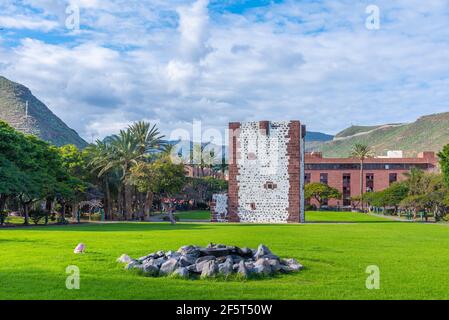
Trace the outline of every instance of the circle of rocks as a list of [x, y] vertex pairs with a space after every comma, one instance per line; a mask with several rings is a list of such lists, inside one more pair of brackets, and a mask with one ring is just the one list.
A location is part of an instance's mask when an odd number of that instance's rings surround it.
[[241, 278], [245, 279], [253, 275], [266, 277], [281, 273], [299, 272], [303, 267], [299, 262], [294, 259], [282, 259], [270, 251], [268, 247], [262, 244], [256, 249], [242, 248], [220, 244], [210, 244], [206, 247], [191, 245], [184, 246], [175, 251], [158, 251], [136, 259], [124, 254], [117, 259], [117, 262], [125, 264], [125, 270], [137, 270], [147, 276], [173, 276], [186, 279], [191, 278], [213, 278], [219, 276], [223, 276], [226, 278], [231, 275], [235, 275]]

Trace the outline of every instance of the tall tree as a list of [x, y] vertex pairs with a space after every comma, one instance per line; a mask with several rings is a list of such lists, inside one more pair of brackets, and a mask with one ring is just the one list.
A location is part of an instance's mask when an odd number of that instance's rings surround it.
[[440, 159], [440, 166], [444, 176], [445, 182], [448, 188], [449, 188], [449, 145], [448, 143], [438, 155]]
[[373, 157], [373, 153], [371, 148], [366, 145], [360, 144], [355, 144], [351, 152], [351, 157], [359, 160], [360, 166], [360, 175], [359, 179], [360, 183], [360, 194], [362, 210], [364, 210], [364, 198], [363, 200], [364, 192], [363, 183], [364, 167], [364, 163], [367, 158], [369, 158]]

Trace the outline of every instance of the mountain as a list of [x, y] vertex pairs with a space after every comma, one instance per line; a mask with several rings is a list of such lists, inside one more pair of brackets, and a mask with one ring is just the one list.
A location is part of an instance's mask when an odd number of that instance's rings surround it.
[[321, 141], [321, 142], [333, 140], [334, 136], [318, 132], [307, 131], [306, 138], [306, 142], [317, 141]]
[[1, 76], [0, 77], [0, 120], [6, 121], [17, 130], [27, 134], [32, 134], [57, 146], [68, 144], [73, 144], [80, 148], [84, 148], [88, 144], [74, 130], [70, 128], [59, 118], [43, 103], [34, 96], [29, 89], [22, 85], [11, 81]]
[[[350, 153], [352, 146], [357, 143], [365, 144], [371, 147], [377, 155], [385, 155], [388, 150], [400, 150], [404, 151], [405, 156], [416, 156], [419, 152], [426, 151], [431, 151], [438, 152], [447, 144], [449, 144], [449, 112], [445, 113], [435, 114], [421, 117], [416, 121], [412, 123], [398, 124], [389, 124], [373, 126], [352, 126], [339, 133], [335, 136], [334, 140], [318, 144], [313, 147], [313, 151], [321, 151], [325, 157], [347, 157]], [[308, 151], [312, 151], [309, 147]]]

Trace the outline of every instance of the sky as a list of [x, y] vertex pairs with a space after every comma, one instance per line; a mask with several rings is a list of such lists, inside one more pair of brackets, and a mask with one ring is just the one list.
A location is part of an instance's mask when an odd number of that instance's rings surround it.
[[227, 0], [223, 1], [203, 0], [0, 0], [0, 75], [25, 85], [57, 115], [88, 141], [115, 133], [134, 121], [143, 120], [157, 123], [163, 133], [169, 136], [178, 129], [191, 130], [192, 123], [201, 121], [203, 131], [208, 128], [223, 130], [230, 121], [281, 120], [301, 120], [310, 130], [333, 134], [353, 124], [366, 125], [415, 121], [421, 115], [449, 111], [449, 0], [371, 0], [367, 1], [333, 0], [285, 1]]

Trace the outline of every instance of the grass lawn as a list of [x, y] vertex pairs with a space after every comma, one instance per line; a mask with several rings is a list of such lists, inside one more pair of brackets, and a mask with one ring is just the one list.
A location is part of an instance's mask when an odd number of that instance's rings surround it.
[[[449, 264], [449, 230], [447, 225], [396, 222], [360, 214], [350, 214], [349, 224], [323, 223], [299, 225], [271, 225], [180, 223], [173, 226], [167, 223], [123, 223], [0, 229], [0, 299], [383, 299], [449, 299], [449, 282], [446, 271]], [[245, 281], [201, 280], [197, 281], [162, 278], [147, 278], [124, 270], [114, 260], [124, 252], [135, 258], [159, 249], [175, 249], [186, 244], [205, 245], [210, 242], [256, 247], [260, 242], [268, 245], [274, 252], [282, 257], [293, 257], [300, 261], [306, 268], [298, 274], [283, 275], [270, 279]], [[66, 275], [65, 270], [68, 265], [78, 265], [81, 273], [81, 290], [66, 290], [65, 285]], [[381, 274], [381, 290], [365, 289], [366, 269], [370, 264], [379, 266]], [[309, 213], [309, 218], [334, 221], [339, 213]], [[82, 255], [73, 255], [73, 249], [79, 241], [86, 244], [87, 252]]]
[[348, 212], [343, 212], [321, 211], [308, 211], [305, 215], [306, 222], [326, 222], [330, 223], [335, 222], [345, 222], [349, 223], [360, 222], [386, 222], [386, 221], [390, 222], [391, 220], [386, 218], [365, 214], [360, 213]]

